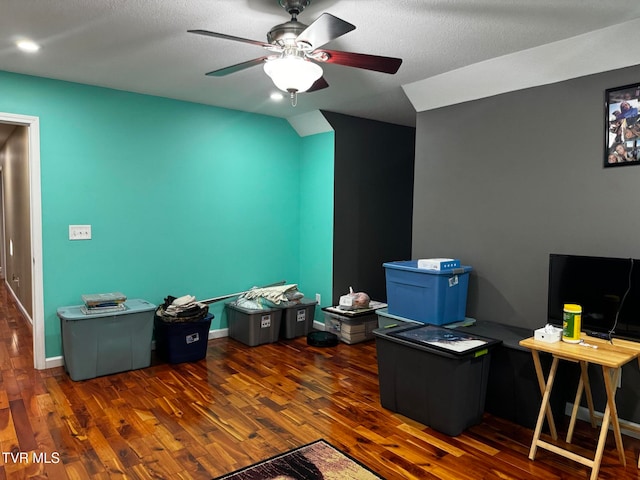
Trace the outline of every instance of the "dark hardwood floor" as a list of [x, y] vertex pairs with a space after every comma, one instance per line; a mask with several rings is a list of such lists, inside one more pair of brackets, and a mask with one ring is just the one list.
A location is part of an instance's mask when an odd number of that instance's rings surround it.
[[[388, 479], [587, 479], [590, 471], [585, 467], [540, 449], [534, 462], [527, 459], [533, 431], [486, 414], [482, 423], [453, 438], [380, 407], [375, 342], [321, 349], [307, 346], [304, 337], [251, 348], [227, 338], [210, 341], [206, 360], [172, 366], [155, 361], [147, 368], [74, 383], [61, 368], [39, 371], [33, 370], [31, 333], [3, 286], [0, 290], [0, 479], [210, 479], [322, 437]], [[620, 480], [640, 478], [637, 461], [640, 441], [624, 435], [627, 467], [620, 466], [610, 432], [599, 478]], [[597, 432], [584, 422], [579, 422], [574, 441], [576, 448], [594, 449]]]

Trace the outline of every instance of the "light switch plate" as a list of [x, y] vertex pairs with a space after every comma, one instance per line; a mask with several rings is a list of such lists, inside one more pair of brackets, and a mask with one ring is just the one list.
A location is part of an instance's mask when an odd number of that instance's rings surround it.
[[69, 240], [89, 240], [92, 238], [91, 233], [91, 225], [69, 225]]

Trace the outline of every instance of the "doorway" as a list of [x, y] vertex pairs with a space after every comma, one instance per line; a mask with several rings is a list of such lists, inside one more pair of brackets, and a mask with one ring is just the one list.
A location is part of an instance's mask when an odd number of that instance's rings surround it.
[[27, 159], [28, 163], [28, 177], [31, 248], [31, 280], [32, 300], [30, 305], [32, 313], [31, 317], [22, 307], [23, 314], [31, 319], [33, 335], [34, 369], [47, 369], [46, 360], [44, 326], [43, 271], [42, 248], [42, 221], [41, 198], [40, 165], [40, 150], [39, 117], [0, 112], [0, 123], [27, 127], [28, 145]]

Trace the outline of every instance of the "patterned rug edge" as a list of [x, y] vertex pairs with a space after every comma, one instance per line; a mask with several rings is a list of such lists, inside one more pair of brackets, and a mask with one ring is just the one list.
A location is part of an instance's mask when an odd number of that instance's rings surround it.
[[[323, 446], [332, 450], [338, 455], [349, 461], [353, 466], [348, 469], [358, 467], [366, 473], [370, 474], [370, 478], [374, 480], [385, 480], [385, 478], [374, 472], [367, 466], [347, 453], [336, 447], [324, 439], [321, 438], [306, 444], [257, 462], [253, 464], [214, 478], [213, 480], [252, 480], [273, 478], [274, 473], [279, 474], [286, 474], [282, 472], [271, 470], [269, 474], [264, 476], [259, 473], [260, 469], [268, 470], [269, 466], [273, 466], [277, 460], [284, 460], [288, 457], [292, 457], [299, 453], [312, 449], [317, 446]], [[321, 473], [318, 477], [314, 477], [312, 472], [306, 471], [304, 476], [298, 476], [298, 478], [306, 480], [316, 478], [323, 478], [327, 472], [321, 471], [329, 467], [325, 465], [318, 465], [318, 463], [313, 463], [313, 468], [317, 467]], [[361, 474], [350, 476], [343, 476], [350, 473], [343, 470], [340, 474], [340, 478], [345, 480], [359, 478], [363, 478]], [[285, 473], [291, 475], [290, 471]], [[279, 470], [277, 466], [274, 469]]]

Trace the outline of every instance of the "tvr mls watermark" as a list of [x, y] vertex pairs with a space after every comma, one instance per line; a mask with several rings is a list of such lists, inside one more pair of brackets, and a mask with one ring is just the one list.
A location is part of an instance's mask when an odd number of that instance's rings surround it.
[[4, 463], [17, 463], [21, 464], [25, 463], [44, 464], [56, 464], [60, 462], [60, 452], [54, 452], [49, 453], [45, 452], [24, 452], [19, 451], [15, 452], [1, 452]]

